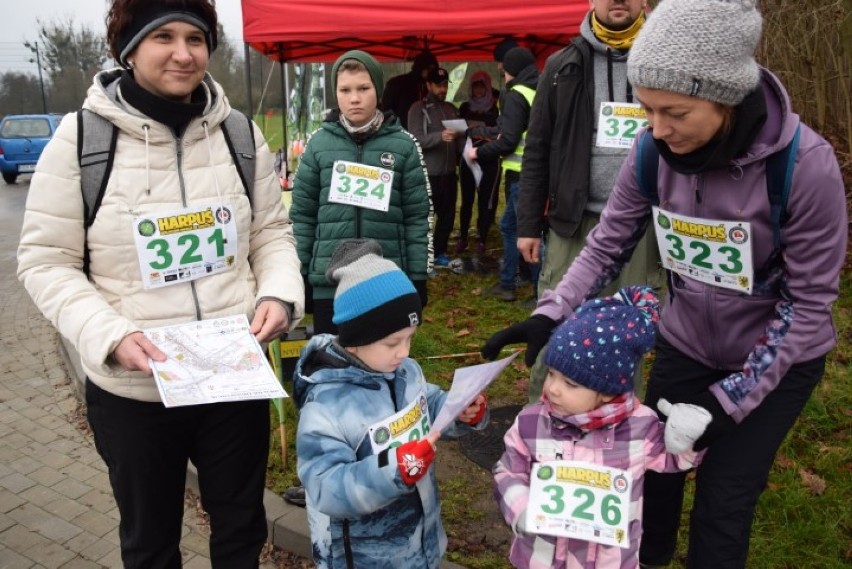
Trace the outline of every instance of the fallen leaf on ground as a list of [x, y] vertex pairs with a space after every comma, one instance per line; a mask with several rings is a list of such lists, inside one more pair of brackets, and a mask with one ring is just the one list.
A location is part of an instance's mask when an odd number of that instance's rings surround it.
[[810, 492], [816, 495], [820, 495], [823, 494], [826, 488], [826, 482], [821, 477], [802, 468], [799, 472], [803, 482]]

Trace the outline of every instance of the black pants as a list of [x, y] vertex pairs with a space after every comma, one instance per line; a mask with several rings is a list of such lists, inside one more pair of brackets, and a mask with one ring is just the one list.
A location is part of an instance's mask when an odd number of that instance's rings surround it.
[[119, 536], [124, 567], [130, 569], [179, 569], [181, 565], [180, 543], [184, 505], [184, 493], [187, 461], [191, 460], [197, 468], [202, 502], [211, 522], [210, 553], [212, 567], [218, 569], [257, 569], [259, 555], [267, 536], [263, 496], [269, 447], [269, 403], [264, 400], [167, 408], [158, 402], [143, 402], [114, 395], [87, 381], [86, 388], [88, 419], [94, 434], [96, 448], [108, 467], [110, 481], [120, 514]]
[[[824, 373], [825, 356], [793, 365], [773, 392], [731, 432], [712, 443], [696, 473], [694, 502], [690, 517], [688, 564], [689, 569], [738, 569], [746, 567], [750, 530], [756, 504], [765, 487], [777, 450]], [[667, 565], [673, 557], [682, 508], [685, 473], [667, 474], [646, 472], [644, 486], [643, 529], [640, 556], [641, 562], [653, 565]], [[675, 404], [703, 390], [732, 372], [709, 368], [683, 354], [658, 335], [655, 361], [648, 384], [645, 403], [655, 409], [661, 396]]]
[[460, 168], [461, 201], [459, 213], [460, 217], [460, 240], [467, 240], [472, 218], [474, 200], [477, 202], [477, 230], [480, 242], [485, 244], [490, 229], [495, 221], [498, 198], [498, 190], [501, 170], [498, 161], [479, 162], [483, 173], [479, 186], [477, 186], [472, 172], [466, 162], [462, 161]]
[[433, 176], [428, 176], [431, 189], [433, 206], [436, 218], [436, 223], [434, 231], [434, 252], [435, 256], [446, 254], [449, 237], [454, 226], [456, 205], [458, 194], [458, 178], [456, 173]]

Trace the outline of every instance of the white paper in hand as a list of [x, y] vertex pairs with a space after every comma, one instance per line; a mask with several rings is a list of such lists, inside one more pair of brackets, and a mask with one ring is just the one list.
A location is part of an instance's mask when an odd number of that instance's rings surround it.
[[475, 182], [475, 186], [478, 187], [481, 182], [483, 171], [477, 160], [471, 160], [468, 156], [469, 149], [473, 148], [472, 140], [468, 137], [466, 140], [462, 156], [474, 176]]
[[465, 119], [446, 119], [442, 120], [442, 124], [445, 128], [453, 131], [457, 133], [465, 133], [468, 127], [467, 123]]
[[499, 360], [482, 364], [460, 368], [455, 371], [452, 385], [444, 404], [432, 424], [432, 431], [442, 431], [456, 419], [461, 412], [475, 400], [479, 393], [485, 390], [490, 383], [494, 381], [505, 368], [516, 358], [521, 351], [517, 351], [510, 356]]

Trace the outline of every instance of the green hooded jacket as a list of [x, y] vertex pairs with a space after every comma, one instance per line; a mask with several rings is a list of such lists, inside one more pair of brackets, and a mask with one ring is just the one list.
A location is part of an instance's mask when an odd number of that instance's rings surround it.
[[[431, 235], [430, 228], [431, 204], [425, 169], [420, 149], [410, 134], [403, 129], [394, 115], [386, 114], [385, 121], [375, 134], [357, 143], [338, 121], [339, 113], [335, 110], [309, 140], [296, 172], [290, 215], [293, 223], [302, 273], [313, 288], [313, 299], [333, 299], [335, 288], [327, 279], [325, 274], [328, 263], [339, 242], [346, 239], [372, 238], [381, 244], [384, 257], [395, 262], [415, 283], [426, 280], [431, 258]], [[339, 160], [349, 161], [393, 170], [389, 210], [385, 212], [328, 201], [334, 163]]]

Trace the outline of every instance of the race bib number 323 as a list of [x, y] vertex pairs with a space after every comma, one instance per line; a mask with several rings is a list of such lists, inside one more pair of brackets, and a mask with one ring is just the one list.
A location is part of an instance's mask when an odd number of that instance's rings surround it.
[[654, 225], [663, 267], [685, 276], [714, 286], [731, 289], [750, 294], [753, 286], [753, 268], [750, 223], [703, 219], [672, 213], [653, 206]]

